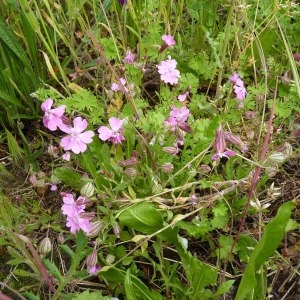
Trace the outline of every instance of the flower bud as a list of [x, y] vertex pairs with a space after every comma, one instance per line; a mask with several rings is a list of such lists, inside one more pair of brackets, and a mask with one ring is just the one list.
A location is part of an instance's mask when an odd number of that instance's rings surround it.
[[136, 177], [137, 175], [137, 170], [134, 168], [128, 168], [124, 170], [124, 172], [127, 176], [132, 177]]
[[116, 222], [113, 226], [113, 230], [115, 235], [116, 235], [119, 239], [121, 230], [118, 224]]
[[161, 164], [161, 170], [165, 173], [172, 173], [174, 169], [174, 167], [172, 163], [168, 162], [166, 164], [165, 162], [162, 166]]
[[81, 188], [80, 192], [81, 196], [86, 198], [90, 198], [94, 195], [95, 189], [94, 185], [90, 182], [88, 182]]
[[124, 167], [131, 166], [135, 166], [138, 162], [138, 158], [136, 157], [130, 157], [130, 158], [119, 162], [119, 164], [118, 162], [119, 166]]
[[174, 147], [170, 146], [168, 147], [163, 147], [162, 150], [167, 153], [175, 156], [178, 152], [179, 152], [177, 147]]
[[88, 269], [89, 269], [97, 265], [98, 260], [97, 251], [94, 249], [86, 258], [86, 264]]
[[202, 174], [205, 174], [210, 172], [211, 171], [211, 167], [210, 166], [206, 164], [203, 164], [198, 167], [198, 171]]
[[224, 132], [221, 126], [220, 125], [216, 132], [215, 137], [214, 145], [214, 149], [216, 152], [217, 153], [223, 153], [225, 149], [226, 145]]
[[52, 184], [58, 184], [60, 181], [57, 176], [56, 176], [53, 174], [52, 173], [50, 180]]
[[101, 221], [100, 220], [92, 222], [93, 227], [90, 232], [86, 235], [89, 237], [93, 238], [98, 236], [101, 231], [104, 227], [104, 223]]
[[113, 264], [115, 260], [115, 256], [111, 254], [109, 254], [106, 256], [106, 260], [107, 264]]
[[45, 237], [40, 243], [38, 249], [38, 251], [41, 255], [45, 256], [49, 253], [50, 253], [52, 249], [52, 245], [51, 240], [47, 237]]

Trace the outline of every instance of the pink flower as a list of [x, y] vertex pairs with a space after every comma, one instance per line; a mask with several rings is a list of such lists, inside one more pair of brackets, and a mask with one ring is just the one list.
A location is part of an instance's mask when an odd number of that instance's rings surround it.
[[243, 81], [239, 76], [239, 74], [235, 73], [234, 73], [229, 77], [229, 81], [233, 84], [234, 84], [234, 91], [236, 95], [236, 98], [239, 102], [238, 107], [239, 105], [239, 108], [243, 106], [243, 105], [242, 101], [246, 98], [247, 92]]
[[60, 142], [60, 144], [63, 148], [65, 151], [70, 150], [77, 154], [81, 152], [84, 152], [87, 148], [87, 144], [92, 142], [92, 137], [94, 136], [94, 132], [90, 130], [91, 131], [82, 132], [87, 128], [88, 124], [86, 120], [81, 118], [82, 117], [76, 117], [73, 122], [74, 126], [74, 127], [69, 126], [65, 126], [65, 125], [60, 128], [63, 132], [67, 133], [68, 135], [62, 138]]
[[127, 64], [132, 64], [134, 62], [135, 58], [135, 54], [130, 51], [132, 50], [127, 50], [126, 53], [125, 58], [123, 60], [124, 63]]
[[74, 217], [78, 215], [82, 212], [84, 212], [85, 206], [81, 200], [81, 199], [76, 200], [78, 201], [74, 201], [74, 198], [72, 194], [67, 193], [63, 198], [63, 200], [64, 204], [63, 204], [61, 209], [63, 214], [68, 216], [69, 217]]
[[178, 96], [177, 98], [180, 102], [184, 102], [188, 96], [189, 94], [189, 92], [187, 91], [183, 93]]
[[71, 233], [75, 233], [81, 229], [82, 230], [87, 234], [93, 229], [93, 225], [90, 221], [90, 218], [80, 214], [77, 215], [73, 217], [69, 216], [67, 216], [67, 221], [66, 226], [69, 227], [70, 227], [70, 231]]
[[49, 97], [46, 101], [41, 104], [41, 108], [44, 113], [43, 122], [44, 126], [50, 130], [53, 131], [57, 130], [57, 128], [60, 128], [63, 123], [61, 118], [63, 115], [65, 111], [66, 106], [64, 105], [60, 106], [56, 108], [52, 109], [51, 108], [53, 104], [53, 100]]
[[167, 44], [167, 46], [171, 47], [172, 49], [173, 47], [176, 43], [172, 35], [163, 35], [162, 37], [162, 41]]
[[246, 97], [247, 92], [245, 86], [244, 88], [244, 83], [241, 79], [237, 79], [234, 86], [234, 90], [236, 94], [236, 98], [239, 100], [244, 100]]
[[184, 107], [180, 108], [172, 107], [170, 114], [170, 117], [165, 121], [165, 125], [167, 128], [171, 127], [171, 130], [174, 131], [178, 128], [177, 127], [187, 132], [190, 132], [190, 128], [188, 124], [186, 122], [189, 116], [190, 111], [189, 110], [188, 108]]
[[[112, 83], [111, 88], [112, 91], [116, 92], [121, 90], [122, 91], [121, 85], [120, 85], [117, 83]], [[126, 81], [127, 80], [123, 78], [119, 78], [120, 81], [122, 85], [126, 92], [130, 91], [128, 89], [128, 88], [125, 87]]]
[[66, 153], [62, 155], [62, 159], [66, 161], [70, 161], [71, 157], [71, 154], [68, 150]]
[[216, 152], [217, 153], [212, 156], [212, 160], [217, 160], [220, 158], [224, 157], [228, 158], [231, 156], [233, 156], [237, 154], [233, 151], [225, 149], [226, 145], [225, 136], [225, 134], [221, 126], [220, 125], [216, 132], [215, 137], [214, 145], [214, 149]]
[[163, 35], [162, 37], [162, 41], [164, 42], [160, 49], [159, 49], [158, 53], [160, 53], [164, 51], [167, 47], [173, 48], [173, 47], [176, 43], [172, 35]]
[[161, 80], [166, 83], [169, 83], [173, 85], [178, 83], [178, 78], [180, 78], [180, 73], [176, 68], [177, 64], [176, 60], [172, 59], [171, 60], [171, 56], [168, 56], [168, 60], [163, 61], [162, 60], [158, 66], [158, 72], [159, 72], [161, 76]]
[[109, 120], [109, 122], [111, 129], [106, 126], [101, 126], [98, 130], [100, 140], [107, 141], [107, 140], [112, 142], [115, 144], [122, 143], [123, 140], [125, 140], [124, 136], [122, 135], [123, 131], [123, 121], [117, 118], [113, 117], [112, 116]]
[[56, 191], [58, 189], [57, 185], [54, 184], [50, 184], [50, 190], [52, 191]]
[[101, 270], [101, 266], [97, 265], [89, 267], [88, 266], [88, 271], [89, 275], [95, 275]]
[[239, 76], [239, 73], [238, 75], [235, 71], [229, 78], [229, 81], [233, 84], [235, 84], [237, 79], [241, 78]]

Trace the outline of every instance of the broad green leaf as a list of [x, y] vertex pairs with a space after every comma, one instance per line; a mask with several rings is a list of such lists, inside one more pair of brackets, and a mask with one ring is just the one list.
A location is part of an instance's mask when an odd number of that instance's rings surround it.
[[257, 281], [259, 276], [257, 272], [260, 268], [275, 251], [279, 245], [285, 233], [287, 225], [290, 219], [291, 213], [294, 204], [290, 201], [282, 205], [279, 209], [274, 219], [270, 223], [266, 225], [264, 233], [261, 240], [258, 243], [253, 251], [248, 264], [246, 268], [240, 284], [236, 295], [235, 300], [240, 300], [244, 299], [255, 291], [257, 285]]
[[163, 224], [163, 220], [161, 214], [157, 211], [153, 205], [147, 202], [143, 202], [132, 206], [127, 209], [119, 215], [119, 219], [122, 224], [146, 234], [151, 234], [162, 228]]
[[124, 283], [127, 298], [128, 297], [127, 292], [129, 293], [130, 297], [125, 299], [133, 300], [137, 299], [152, 300], [160, 300], [162, 299], [161, 295], [157, 292], [148, 288], [139, 278], [132, 274], [130, 274], [130, 269], [126, 272], [123, 270], [115, 268], [109, 268], [107, 271], [103, 272], [103, 267], [99, 275], [99, 276], [104, 278], [108, 283], [118, 283], [116, 284]]

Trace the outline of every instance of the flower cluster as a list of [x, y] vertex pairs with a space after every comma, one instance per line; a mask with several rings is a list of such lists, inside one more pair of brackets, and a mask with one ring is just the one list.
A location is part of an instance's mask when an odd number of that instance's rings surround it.
[[48, 98], [45, 102], [41, 104], [41, 108], [44, 112], [43, 121], [44, 126], [50, 130], [54, 131], [59, 128], [62, 132], [67, 133], [67, 136], [63, 137], [60, 142], [60, 146], [66, 151], [70, 150], [77, 154], [84, 152], [87, 148], [87, 144], [91, 143], [94, 135], [93, 131], [83, 131], [87, 128], [88, 124], [86, 120], [79, 117], [75, 118], [73, 122], [73, 127], [67, 124], [68, 120], [64, 115], [65, 109], [65, 105], [60, 106], [56, 108], [52, 108], [53, 102], [52, 98]]
[[87, 234], [93, 229], [93, 224], [90, 222], [93, 217], [93, 215], [88, 214], [84, 212], [85, 206], [85, 198], [84, 198], [80, 196], [75, 202], [73, 195], [71, 194], [66, 193], [64, 197], [63, 196], [63, 201], [64, 203], [61, 209], [63, 214], [67, 216], [67, 222], [66, 226], [70, 228], [70, 232], [75, 233], [81, 229], [82, 230]]
[[[43, 123], [45, 127], [53, 131], [59, 129], [68, 135], [63, 137], [60, 141], [60, 146], [67, 152], [61, 156], [64, 160], [69, 161], [71, 153], [70, 154], [69, 150], [76, 154], [78, 154], [86, 151], [87, 147], [87, 144], [91, 143], [94, 133], [92, 130], [85, 131], [88, 126], [87, 120], [80, 117], [76, 117], [73, 121], [73, 126], [66, 124], [68, 121], [67, 117], [64, 114], [66, 106], [64, 105], [60, 106], [56, 108], [52, 108], [53, 100], [49, 98], [45, 102], [41, 104], [41, 108], [44, 113], [43, 119]], [[115, 144], [120, 143], [126, 138], [122, 135], [123, 129], [123, 121], [113, 117], [109, 119], [109, 123], [111, 127], [111, 129], [105, 126], [101, 126], [98, 130], [99, 134], [99, 138], [104, 141], [110, 141]]]
[[243, 80], [240, 78], [239, 74], [235, 73], [234, 73], [230, 76], [229, 80], [233, 85], [234, 91], [236, 95], [236, 99], [238, 100], [238, 106], [240, 109], [243, 105], [243, 100], [246, 98], [247, 92], [246, 88], [245, 88]]

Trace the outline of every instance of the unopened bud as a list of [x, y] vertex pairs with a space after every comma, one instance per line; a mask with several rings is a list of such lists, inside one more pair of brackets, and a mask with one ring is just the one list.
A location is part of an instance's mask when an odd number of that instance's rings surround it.
[[115, 260], [115, 256], [111, 254], [109, 254], [106, 256], [106, 260], [107, 264], [113, 264]]
[[243, 142], [239, 136], [230, 132], [226, 131], [224, 133], [225, 140], [236, 146], [239, 146], [241, 148], [242, 152], [247, 152], [248, 150], [248, 149], [247, 145]]
[[124, 172], [127, 176], [132, 177], [136, 177], [137, 175], [137, 170], [133, 168], [128, 168], [124, 170]]
[[50, 180], [52, 184], [58, 184], [60, 181], [58, 177], [54, 175], [51, 175], [51, 176]]
[[98, 260], [97, 251], [94, 249], [86, 258], [86, 265], [88, 269], [89, 269], [97, 265]]
[[176, 147], [168, 146], [170, 147], [163, 147], [162, 150], [167, 153], [175, 156], [178, 152], [178, 148]]
[[152, 193], [155, 194], [160, 194], [163, 190], [162, 186], [160, 184], [156, 183], [155, 183], [152, 188]]
[[116, 235], [119, 239], [121, 230], [118, 224], [116, 222], [113, 226], [113, 230], [115, 235]]
[[101, 231], [104, 227], [104, 223], [101, 221], [100, 220], [92, 222], [93, 227], [90, 232], [86, 235], [89, 237], [93, 238], [98, 236]]
[[130, 158], [119, 162], [119, 164], [118, 162], [119, 166], [124, 167], [131, 166], [135, 166], [138, 162], [138, 158], [136, 157], [130, 157]]
[[221, 126], [220, 125], [215, 134], [214, 149], [216, 152], [217, 153], [223, 153], [225, 150], [226, 145], [224, 132]]
[[210, 166], [206, 164], [203, 164], [199, 166], [198, 169], [201, 174], [205, 174], [211, 171], [211, 167]]
[[94, 185], [90, 182], [88, 182], [81, 188], [80, 193], [82, 197], [90, 198], [94, 195], [95, 189]]
[[168, 162], [166, 164], [165, 162], [162, 166], [161, 164], [161, 170], [165, 173], [172, 173], [174, 169], [174, 167], [172, 163]]
[[267, 158], [266, 162], [268, 165], [272, 165], [276, 164], [275, 165], [283, 163], [287, 157], [281, 152], [276, 152], [272, 154]]
[[45, 256], [52, 251], [52, 244], [50, 238], [46, 237], [40, 242], [38, 249], [38, 251], [41, 255]]

